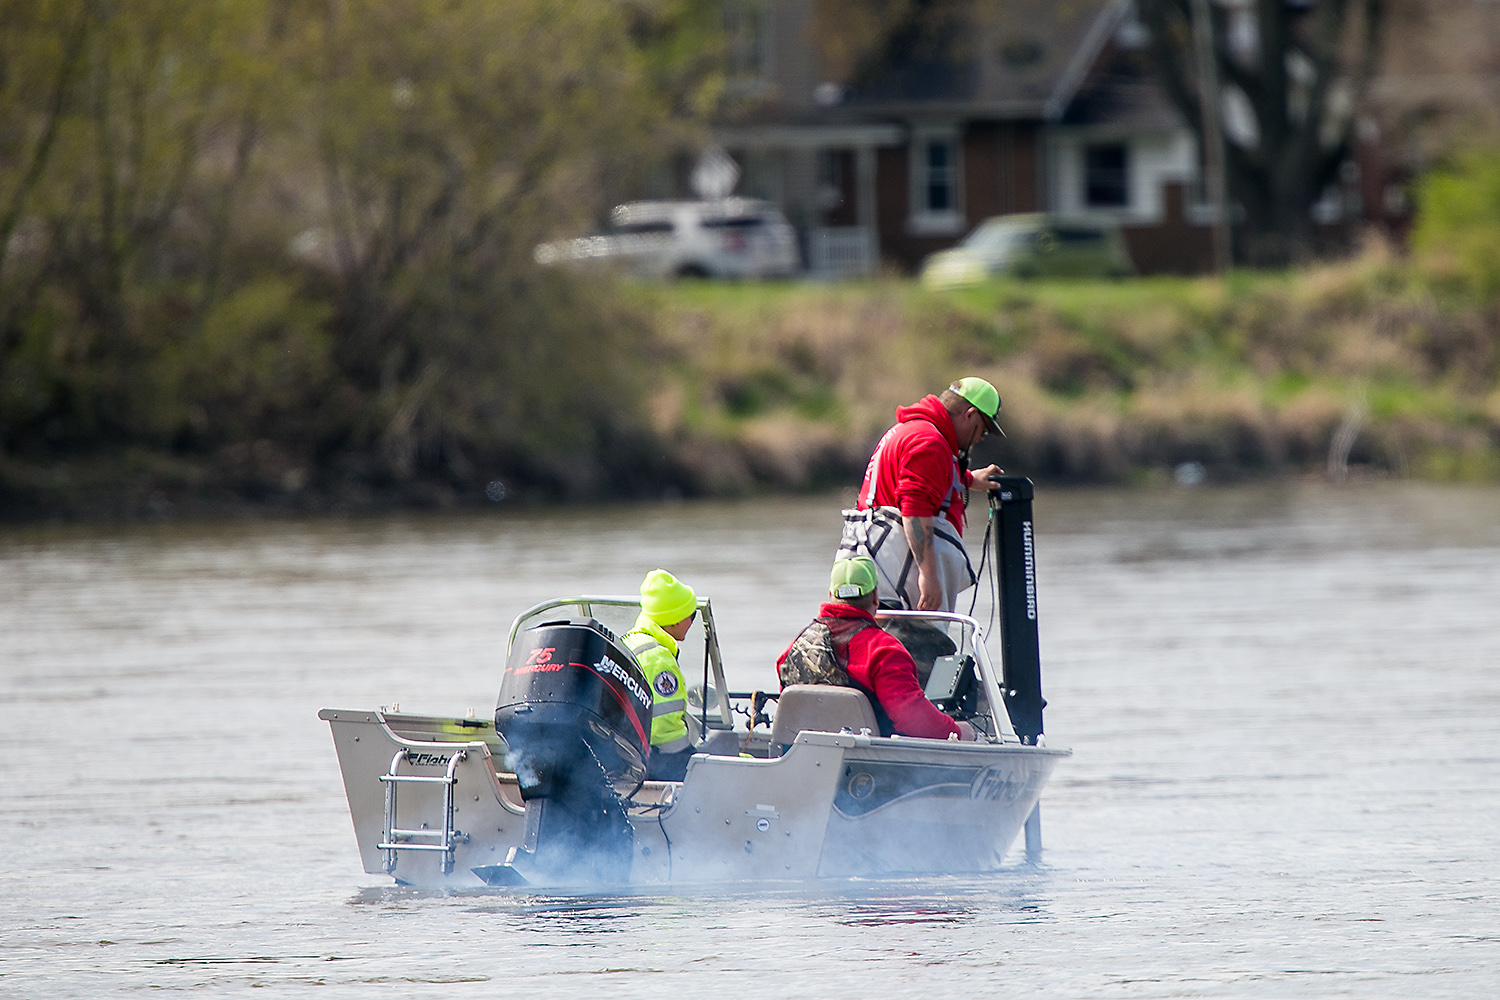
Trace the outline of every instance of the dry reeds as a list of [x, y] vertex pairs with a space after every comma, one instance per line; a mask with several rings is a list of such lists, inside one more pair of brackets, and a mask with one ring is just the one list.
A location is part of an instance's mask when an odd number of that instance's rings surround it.
[[1438, 298], [1406, 263], [1378, 242], [1350, 260], [1283, 274], [1234, 274], [1224, 279], [1145, 279], [1129, 282], [996, 283], [958, 293], [937, 296], [896, 281], [844, 288], [741, 288], [725, 293], [702, 289], [669, 296], [661, 318], [663, 340], [672, 345], [680, 377], [658, 388], [663, 399], [691, 394], [693, 406], [658, 407], [658, 430], [709, 437], [738, 458], [734, 486], [799, 487], [857, 477], [875, 437], [891, 420], [892, 410], [969, 373], [991, 378], [1005, 399], [1003, 463], [1031, 475], [1085, 481], [1122, 481], [1196, 461], [1218, 477], [1318, 470], [1342, 479], [1351, 469], [1443, 477], [1492, 477], [1500, 468], [1500, 309], [1493, 303]]

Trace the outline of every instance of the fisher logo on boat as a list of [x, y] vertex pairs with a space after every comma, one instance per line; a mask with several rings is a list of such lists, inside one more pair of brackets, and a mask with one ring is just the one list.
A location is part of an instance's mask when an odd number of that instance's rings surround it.
[[653, 681], [653, 687], [663, 698], [669, 698], [678, 691], [678, 683], [675, 674], [670, 670], [662, 670]]
[[411, 765], [422, 766], [446, 766], [449, 762], [450, 756], [438, 754], [410, 752], [406, 754], [406, 759]]
[[1037, 611], [1033, 535], [1032, 523], [1028, 520], [1022, 523], [1025, 584], [1027, 615], [1028, 620], [1036, 621]]
[[639, 702], [649, 705], [654, 700], [628, 671], [607, 656], [603, 656], [599, 662], [593, 665], [593, 669], [598, 673], [616, 678], [634, 695]]
[[1016, 779], [999, 765], [990, 765], [978, 771], [971, 783], [969, 793], [970, 799], [976, 800], [1002, 802], [1008, 804], [1014, 802], [1025, 788], [1025, 782]]
[[847, 793], [854, 799], [858, 800], [866, 798], [873, 792], [876, 784], [874, 776], [867, 772], [859, 772], [851, 777], [846, 786]]

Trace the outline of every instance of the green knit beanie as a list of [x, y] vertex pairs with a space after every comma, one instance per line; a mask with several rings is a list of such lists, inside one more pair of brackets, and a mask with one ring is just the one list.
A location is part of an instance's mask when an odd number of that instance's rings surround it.
[[657, 569], [647, 574], [640, 587], [642, 611], [658, 625], [665, 626], [676, 624], [694, 613], [697, 608], [697, 597], [692, 588], [678, 580], [665, 570]]

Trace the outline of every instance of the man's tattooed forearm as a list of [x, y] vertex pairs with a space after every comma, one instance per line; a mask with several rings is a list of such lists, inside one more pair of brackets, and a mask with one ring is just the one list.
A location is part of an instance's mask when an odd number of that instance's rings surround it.
[[909, 544], [914, 556], [919, 563], [923, 561], [931, 544], [931, 537], [925, 519], [913, 517], [909, 519], [908, 526]]

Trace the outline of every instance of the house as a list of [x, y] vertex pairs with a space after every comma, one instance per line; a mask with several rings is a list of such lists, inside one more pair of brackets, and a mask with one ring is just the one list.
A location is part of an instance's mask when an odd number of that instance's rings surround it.
[[716, 140], [741, 167], [740, 193], [776, 201], [798, 229], [810, 268], [828, 275], [871, 272], [881, 260], [911, 271], [927, 254], [953, 244], [982, 219], [997, 214], [1042, 211], [1091, 215], [1119, 222], [1139, 272], [1196, 272], [1209, 266], [1211, 212], [1200, 201], [1197, 141], [1152, 75], [1145, 34], [1128, 0], [1010, 0], [942, 5], [951, 15], [917, 26], [843, 81], [833, 79], [817, 37], [818, 0], [739, 0], [731, 9], [732, 91], [740, 109], [716, 128]]

